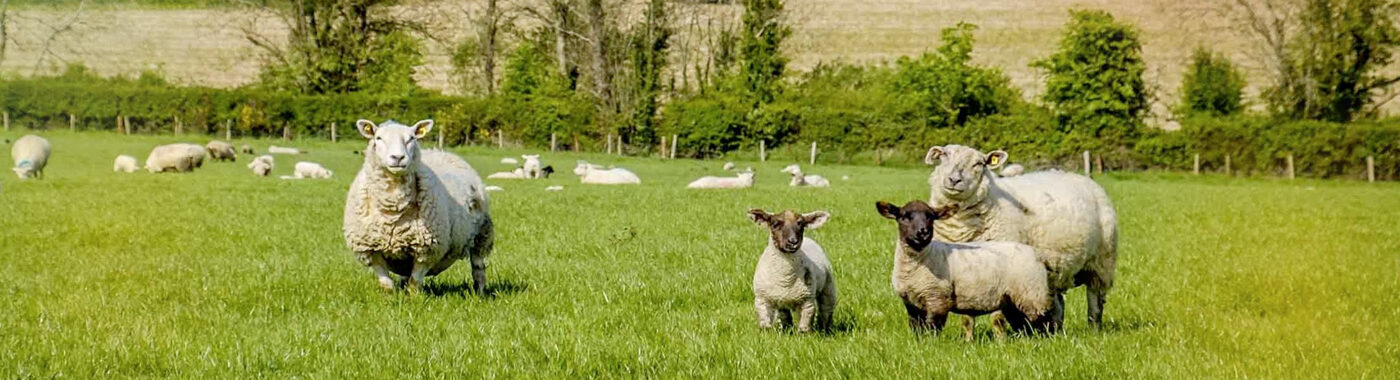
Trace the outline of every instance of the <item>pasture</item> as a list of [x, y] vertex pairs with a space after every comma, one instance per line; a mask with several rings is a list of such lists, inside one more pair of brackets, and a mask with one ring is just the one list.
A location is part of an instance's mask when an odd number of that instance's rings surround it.
[[[1114, 200], [1120, 222], [1119, 279], [1106, 307], [1104, 330], [1086, 324], [1082, 287], [1067, 294], [1066, 330], [1055, 336], [994, 340], [981, 319], [976, 342], [962, 343], [956, 318], [937, 339], [918, 339], [906, 328], [904, 309], [888, 284], [896, 225], [875, 213], [874, 201], [928, 199], [927, 168], [887, 168], [820, 165], [803, 169], [833, 179], [832, 189], [791, 189], [779, 169], [790, 162], [738, 162], [760, 171], [756, 187], [737, 191], [685, 190], [691, 178], [720, 173], [720, 162], [545, 153], [544, 160], [560, 171], [552, 179], [487, 181], [507, 189], [490, 195], [498, 232], [488, 274], [488, 296], [467, 293], [470, 268], [463, 261], [432, 281], [425, 294], [384, 293], [343, 244], [341, 225], [345, 192], [362, 160], [363, 139], [293, 142], [311, 154], [278, 157], [272, 178], [254, 177], [243, 154], [237, 163], [210, 162], [190, 174], [112, 173], [112, 158], [125, 152], [143, 160], [153, 144], [179, 141], [206, 142], [203, 136], [121, 136], [104, 133], [45, 132], [55, 149], [44, 180], [19, 182], [7, 170], [0, 181], [0, 378], [130, 378], [572, 377], [615, 376], [732, 378], [743, 377], [1289, 378], [1298, 377], [1359, 378], [1394, 377], [1400, 367], [1400, 184], [1340, 181], [1241, 179], [1161, 173], [1112, 174], [1096, 177]], [[768, 233], [744, 217], [750, 207], [831, 211], [828, 224], [807, 234], [824, 245], [835, 266], [839, 300], [834, 331], [809, 336], [757, 330], [750, 287], [755, 262]], [[630, 168], [641, 176], [644, 185], [631, 187], [583, 186], [569, 171], [577, 158]], [[522, 150], [456, 149], [483, 175], [508, 168], [497, 161]], [[335, 172], [333, 180], [278, 181], [298, 159], [319, 162]], [[250, 142], [261, 152], [278, 140], [233, 142]], [[547, 185], [563, 185], [563, 192], [544, 192]]]

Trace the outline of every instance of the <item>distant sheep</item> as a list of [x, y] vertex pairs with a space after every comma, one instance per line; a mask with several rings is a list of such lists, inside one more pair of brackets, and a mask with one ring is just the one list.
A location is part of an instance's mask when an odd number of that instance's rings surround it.
[[294, 172], [292, 176], [282, 176], [281, 179], [330, 179], [334, 173], [317, 163], [302, 161], [294, 164]]
[[243, 144], [241, 147], [241, 153], [252, 155], [256, 154], [254, 150], [251, 145], [247, 144]]
[[267, 176], [274, 168], [274, 158], [270, 155], [262, 155], [257, 157], [247, 166], [255, 175], [262, 176]]
[[210, 157], [216, 160], [223, 161], [236, 161], [236, 151], [232, 144], [218, 140], [213, 140], [206, 144], [206, 148]]
[[539, 155], [522, 155], [525, 161], [522, 167], [525, 178], [534, 179], [538, 179], [543, 178], [542, 167], [543, 166], [539, 158]]
[[810, 332], [814, 329], [825, 329], [830, 327], [837, 300], [836, 288], [831, 265], [822, 247], [813, 240], [803, 236], [805, 230], [819, 228], [829, 217], [828, 212], [820, 211], [803, 214], [787, 211], [771, 214], [759, 209], [748, 210], [750, 220], [770, 230], [768, 242], [758, 260], [753, 281], [754, 301], [759, 327], [765, 329], [792, 325], [794, 311], [799, 317], [796, 327], [801, 332]]
[[145, 167], [150, 173], [158, 173], [170, 171], [179, 172], [189, 172], [202, 166], [207, 151], [204, 146], [188, 143], [175, 143], [158, 146], [152, 149], [146, 160]]
[[294, 155], [306, 153], [308, 152], [306, 151], [295, 148], [287, 147], [282, 147], [273, 145], [268, 148], [268, 154], [281, 154]]
[[45, 139], [35, 135], [24, 135], [12, 144], [11, 154], [14, 164], [13, 170], [19, 179], [42, 178], [44, 173], [44, 169], [51, 154], [51, 144]]
[[501, 187], [497, 186], [487, 186], [486, 185], [485, 190], [489, 192], [503, 191], [505, 190]]
[[754, 184], [756, 174], [751, 168], [747, 168], [745, 171], [741, 172], [734, 177], [724, 177], [708, 176], [702, 177], [688, 184], [686, 188], [697, 189], [721, 189], [744, 188], [750, 187]]
[[793, 164], [784, 168], [781, 172], [791, 174], [790, 186], [797, 187], [805, 186], [808, 187], [829, 187], [830, 183], [827, 179], [819, 175], [805, 175], [797, 164]]
[[506, 165], [519, 165], [519, 161], [517, 159], [509, 157], [505, 157], [500, 160], [500, 163]]
[[525, 179], [526, 177], [524, 170], [521, 168], [516, 168], [511, 171], [493, 173], [487, 176], [487, 179]]
[[579, 176], [582, 184], [640, 184], [641, 180], [635, 173], [623, 168], [601, 169], [599, 166], [582, 161], [578, 161], [578, 164], [574, 170], [574, 173]]
[[140, 168], [136, 158], [128, 155], [118, 155], [114, 161], [113, 172], [122, 172], [131, 173], [136, 171]]
[[736, 165], [732, 162], [727, 162], [723, 165], [722, 169], [725, 171], [731, 171], [735, 169]]

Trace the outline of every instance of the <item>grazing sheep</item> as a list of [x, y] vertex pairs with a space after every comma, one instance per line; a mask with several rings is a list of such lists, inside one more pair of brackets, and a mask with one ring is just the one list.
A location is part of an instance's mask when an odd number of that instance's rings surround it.
[[724, 177], [708, 176], [702, 177], [688, 184], [686, 188], [697, 189], [717, 189], [746, 188], [750, 187], [754, 184], [756, 174], [751, 168], [747, 168], [745, 171], [741, 172], [735, 177]]
[[254, 150], [251, 145], [247, 144], [242, 144], [241, 148], [241, 152], [245, 154], [252, 155], [256, 154]]
[[524, 179], [526, 178], [524, 170], [521, 168], [516, 168], [511, 171], [505, 172], [499, 172], [491, 174], [486, 177], [489, 179]]
[[51, 154], [51, 144], [45, 139], [35, 135], [24, 135], [12, 144], [11, 154], [14, 164], [13, 170], [20, 180], [32, 178], [42, 178], [47, 161]]
[[823, 210], [800, 215], [791, 211], [771, 214], [759, 209], [752, 209], [747, 212], [752, 221], [769, 229], [770, 238], [757, 263], [753, 281], [756, 313], [759, 327], [765, 329], [792, 325], [792, 312], [797, 312], [799, 316], [797, 327], [800, 332], [811, 332], [813, 328], [824, 329], [830, 328], [837, 298], [832, 267], [822, 247], [813, 240], [803, 236], [805, 229], [817, 229], [828, 220], [829, 214]]
[[539, 159], [539, 155], [522, 155], [525, 161], [521, 168], [524, 170], [525, 178], [534, 179], [543, 178], [542, 169], [542, 164]]
[[575, 174], [580, 176], [581, 183], [586, 184], [640, 184], [641, 180], [635, 173], [623, 168], [602, 169], [600, 166], [588, 163], [580, 160], [574, 171]]
[[236, 152], [232, 144], [218, 140], [213, 140], [206, 144], [209, 156], [215, 160], [224, 161], [236, 161]]
[[114, 172], [121, 172], [132, 173], [139, 169], [137, 158], [127, 155], [120, 155], [115, 158], [113, 168]]
[[1020, 175], [1025, 173], [1025, 169], [1023, 165], [1017, 164], [1010, 164], [1000, 170], [999, 175], [1002, 177], [1011, 177]]
[[201, 167], [207, 151], [205, 147], [195, 144], [187, 143], [176, 143], [158, 146], [152, 149], [146, 160], [145, 167], [150, 173], [158, 173], [170, 171], [179, 172], [189, 172]]
[[282, 176], [281, 179], [327, 179], [331, 178], [333, 173], [319, 164], [312, 162], [301, 161], [294, 164], [294, 172], [292, 176]]
[[[1016, 331], [1027, 332], [1033, 327], [1045, 332], [1046, 314], [1054, 302], [1047, 284], [1047, 271], [1032, 247], [1014, 242], [947, 243], [933, 240], [934, 224], [939, 216], [927, 203], [915, 200], [900, 208], [883, 201], [877, 202], [877, 209], [882, 216], [898, 222], [899, 237], [896, 242], [891, 280], [892, 287], [904, 302], [911, 327], [915, 332], [932, 332], [936, 334], [941, 330], [949, 312], [965, 315], [965, 340], [972, 340], [974, 317], [999, 311]], [[1004, 335], [1000, 325], [993, 323], [997, 337]]]
[[255, 175], [262, 176], [267, 176], [274, 169], [274, 158], [270, 155], [262, 155], [257, 157], [247, 166]]
[[489, 192], [500, 191], [504, 191], [504, 189], [498, 186], [487, 186], [486, 185], [485, 190]]
[[472, 266], [473, 290], [484, 295], [486, 259], [493, 248], [494, 227], [489, 212], [489, 201], [484, 185], [473, 168], [458, 156], [439, 150], [420, 151], [419, 142], [432, 128], [433, 120], [420, 121], [409, 127], [390, 120], [378, 126], [367, 120], [359, 120], [356, 127], [370, 141], [364, 152], [364, 163], [348, 190], [344, 216], [344, 235], [348, 246], [364, 264], [372, 268], [380, 286], [392, 290], [396, 283], [390, 276], [390, 272], [405, 278], [409, 289], [421, 289], [426, 276], [436, 276], [464, 257], [468, 257]]
[[500, 160], [500, 163], [506, 165], [519, 165], [519, 161], [517, 159], [509, 157], [505, 157]]
[[1049, 272], [1049, 286], [1056, 296], [1055, 305], [1050, 312], [1057, 329], [1063, 318], [1063, 292], [1075, 286], [1086, 285], [1088, 319], [1091, 325], [1099, 326], [1106, 295], [1113, 285], [1117, 246], [1116, 214], [1106, 192], [1090, 178], [1070, 173], [1045, 171], [998, 179], [990, 173], [1007, 161], [1007, 154], [1001, 150], [985, 154], [965, 146], [950, 145], [930, 148], [925, 160], [929, 164], [938, 163], [929, 178], [932, 207], [947, 216], [934, 222], [934, 232], [937, 240], [951, 242], [996, 241], [1018, 242], [1034, 247]]
[[801, 186], [814, 187], [829, 187], [831, 182], [819, 175], [804, 175], [800, 167], [795, 163], [784, 168], [781, 172], [789, 174], [792, 176], [790, 183], [790, 186], [797, 187]]
[[725, 171], [731, 171], [735, 169], [736, 165], [732, 162], [727, 162], [723, 165], [722, 169]]
[[308, 152], [306, 151], [295, 148], [287, 147], [282, 147], [273, 145], [268, 148], [268, 154], [281, 154], [294, 155], [306, 153]]

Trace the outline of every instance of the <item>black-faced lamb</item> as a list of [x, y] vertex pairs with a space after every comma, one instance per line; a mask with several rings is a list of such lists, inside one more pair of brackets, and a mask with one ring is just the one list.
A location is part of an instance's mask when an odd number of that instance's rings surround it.
[[756, 313], [759, 327], [765, 329], [792, 325], [792, 315], [795, 311], [799, 316], [796, 328], [802, 332], [809, 332], [816, 328], [821, 329], [830, 328], [837, 299], [836, 289], [831, 265], [823, 249], [813, 240], [803, 236], [805, 230], [818, 228], [828, 220], [829, 214], [823, 211], [800, 214], [790, 211], [770, 214], [760, 209], [752, 209], [747, 212], [751, 220], [768, 229], [770, 236], [768, 243], [759, 258], [753, 280]]

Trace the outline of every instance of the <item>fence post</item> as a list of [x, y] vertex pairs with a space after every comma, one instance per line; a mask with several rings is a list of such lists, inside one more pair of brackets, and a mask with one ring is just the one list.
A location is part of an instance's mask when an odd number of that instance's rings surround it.
[[616, 154], [619, 156], [623, 155], [623, 141], [620, 135], [620, 133], [616, 138], [617, 142], [616, 145], [617, 149], [616, 150]]
[[580, 146], [577, 133], [571, 136], [573, 141], [572, 148], [573, 152], [579, 152], [580, 150]]
[[497, 133], [497, 137], [498, 149], [502, 149], [503, 148], [504, 140], [504, 134], [503, 130], [498, 130]]
[[69, 113], [68, 116], [70, 127], [70, 132], [72, 131], [76, 131], [75, 122], [75, 118], [73, 114]]
[[764, 140], [760, 140], [760, 161], [762, 162], [766, 162], [766, 141]]
[[550, 146], [550, 151], [552, 152], [556, 151], [557, 143], [557, 138], [556, 133], [551, 133]]
[[226, 120], [225, 125], [225, 140], [230, 142], [232, 141], [231, 136], [231, 124], [232, 120]]
[[437, 149], [441, 150], [442, 149], [444, 144], [444, 140], [443, 127], [439, 127], [438, 129], [437, 144]]
[[183, 133], [183, 127], [177, 114], [173, 117], [174, 119], [174, 133], [178, 135]]
[[809, 164], [811, 165], [815, 165], [815, 161], [817, 154], [817, 142], [813, 141], [811, 146]]
[[330, 123], [330, 136], [331, 140], [333, 143], [338, 141], [338, 137], [336, 128], [337, 126], [335, 122], [331, 122], [333, 123]]
[[1091, 169], [1090, 154], [1087, 150], [1083, 152], [1083, 170], [1085, 176], [1091, 176]]
[[1225, 157], [1225, 166], [1224, 164], [1225, 173], [1227, 176], [1231, 174], [1231, 159], [1229, 154], [1226, 154]]
[[1198, 175], [1199, 175], [1200, 171], [1200, 154], [1198, 153], [1194, 155], [1193, 170], [1193, 174]]
[[671, 159], [675, 159], [676, 157], [677, 142], [678, 138], [678, 134], [673, 134], [671, 139], [670, 156]]
[[116, 132], [119, 134], [123, 134], [122, 119], [121, 115], [117, 115], [116, 120]]
[[605, 154], [612, 154], [612, 136], [610, 133], [605, 135]]
[[1095, 158], [1095, 162], [1097, 167], [1096, 172], [1096, 173], [1100, 174], [1104, 173], [1104, 165], [1102, 157], [1102, 155], [1096, 155]]
[[669, 156], [666, 149], [667, 149], [668, 145], [667, 144], [667, 136], [662, 136], [661, 139], [661, 143], [660, 147], [661, 153], [661, 157], [664, 159], [668, 157]]
[[10, 129], [10, 124], [9, 115], [8, 111], [4, 111], [3, 114], [3, 121], [4, 129], [7, 133]]
[[1287, 177], [1290, 181], [1295, 178], [1294, 159], [1293, 154], [1289, 153], [1286, 158], [1287, 170]]
[[133, 132], [129, 116], [122, 116], [122, 124], [126, 131], [126, 134], [129, 135]]
[[1375, 182], [1374, 161], [1373, 156], [1368, 156], [1366, 162], [1367, 162], [1367, 166], [1368, 182]]
[[286, 140], [291, 140], [291, 137], [290, 128], [288, 124], [284, 123], [283, 128], [283, 139]]

